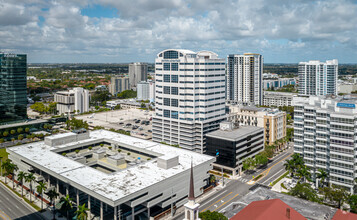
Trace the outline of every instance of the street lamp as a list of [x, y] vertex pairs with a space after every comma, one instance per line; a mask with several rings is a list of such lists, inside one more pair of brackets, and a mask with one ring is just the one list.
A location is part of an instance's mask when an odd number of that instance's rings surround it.
[[[221, 166], [222, 180], [222, 186], [224, 186], [224, 178], [223, 169], [223, 165]], [[219, 152], [216, 148], [216, 156], [218, 162]]]

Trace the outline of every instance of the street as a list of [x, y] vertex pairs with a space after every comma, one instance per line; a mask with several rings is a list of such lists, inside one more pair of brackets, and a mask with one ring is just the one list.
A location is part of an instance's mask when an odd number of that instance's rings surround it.
[[26, 220], [34, 220], [43, 219], [43, 217], [39, 214], [33, 210], [28, 207], [21, 199], [12, 193], [10, 193], [7, 189], [6, 190], [4, 185], [0, 183], [0, 219], [5, 220], [17, 219]]
[[[230, 204], [238, 200], [242, 197], [246, 195], [250, 190], [249, 189], [254, 186], [254, 184], [250, 185], [247, 183], [252, 180], [253, 176], [257, 176], [262, 173], [266, 175], [256, 182], [267, 186], [277, 178], [281, 175], [286, 172], [284, 168], [284, 161], [290, 157], [293, 153], [293, 149], [291, 146], [288, 150], [275, 157], [272, 162], [270, 162], [266, 168], [257, 170], [253, 173], [244, 175], [237, 180], [225, 180], [226, 185], [223, 189], [212, 195], [204, 199], [200, 204], [200, 213], [207, 210], [214, 211], [221, 211]], [[174, 217], [174, 219], [178, 220], [183, 218], [184, 213], [183, 212]]]

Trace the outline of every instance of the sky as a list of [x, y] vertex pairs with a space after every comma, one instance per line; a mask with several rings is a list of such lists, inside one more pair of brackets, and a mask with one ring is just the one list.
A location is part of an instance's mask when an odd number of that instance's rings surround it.
[[302, 61], [315, 60], [338, 59], [340, 63], [357, 63], [357, 0], [324, 0], [320, 1], [308, 0], [56, 0], [0, 0], [0, 51], [27, 54], [29, 63], [104, 63], [153, 62], [160, 51], [170, 48], [189, 49], [194, 51], [209, 50], [215, 52], [222, 58], [226, 58], [228, 54], [240, 54], [248, 52], [263, 54], [265, 63], [296, 63]]

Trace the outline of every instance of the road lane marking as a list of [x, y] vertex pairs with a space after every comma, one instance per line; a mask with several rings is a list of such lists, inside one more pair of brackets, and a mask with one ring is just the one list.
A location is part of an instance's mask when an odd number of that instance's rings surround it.
[[240, 194], [236, 194], [236, 195], [227, 201], [225, 202], [221, 205], [212, 211], [215, 211], [227, 203], [232, 200]]
[[228, 194], [222, 198], [221, 198], [208, 207], [206, 209], [202, 210], [202, 212], [206, 210], [212, 206], [219, 202], [223, 199], [229, 195], [233, 193], [234, 192], [231, 192]]
[[[264, 181], [263, 184], [266, 184], [267, 180], [269, 183], [269, 180], [278, 174], [280, 174], [279, 177], [284, 174], [286, 171], [285, 170], [281, 170], [279, 171], [275, 174]], [[283, 173], [281, 174], [280, 175], [281, 171], [283, 171]]]
[[[295, 153], [292, 153], [290, 154], [277, 162], [278, 163], [273, 164], [273, 165], [257, 175], [258, 176], [261, 174], [263, 174], [263, 176], [267, 176], [272, 168], [276, 165], [278, 164], [287, 158], [294, 154]], [[255, 181], [252, 180], [254, 179], [253, 177], [250, 181], [254, 182], [255, 183], [260, 181], [264, 178], [262, 176], [259, 180]]]
[[211, 199], [203, 204], [201, 206], [205, 205], [215, 199], [220, 196], [226, 192], [228, 191], [226, 190], [222, 192], [215, 196]]

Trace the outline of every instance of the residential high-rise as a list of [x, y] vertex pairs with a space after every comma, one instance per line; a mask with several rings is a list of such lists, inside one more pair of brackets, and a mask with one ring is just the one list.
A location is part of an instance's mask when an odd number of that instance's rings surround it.
[[263, 69], [263, 56], [259, 54], [247, 53], [243, 55], [237, 55], [233, 54], [227, 56], [227, 85], [226, 100], [237, 103], [248, 103], [258, 105], [262, 105], [263, 99], [262, 75]]
[[75, 113], [81, 113], [89, 111], [89, 104], [90, 98], [89, 91], [85, 89], [81, 88], [74, 88], [73, 90], [65, 91], [60, 91], [56, 93], [54, 97], [54, 101], [57, 102], [57, 108], [58, 114], [62, 114]]
[[147, 81], [148, 67], [147, 63], [133, 63], [129, 64], [129, 77], [130, 87], [132, 88], [136, 88], [137, 84], [138, 83], [142, 81]]
[[168, 49], [159, 53], [155, 61], [156, 80], [155, 115], [153, 119], [153, 141], [162, 142], [173, 145], [178, 145], [183, 148], [197, 151], [203, 153], [205, 144], [205, 134], [219, 128], [219, 124], [225, 117], [225, 60], [218, 58], [217, 54], [209, 51], [195, 52], [189, 50], [175, 49]]
[[357, 165], [356, 158], [356, 146], [357, 130], [355, 127], [357, 123], [357, 99], [353, 98], [345, 98], [341, 97], [333, 98], [319, 96], [312, 96], [308, 97], [294, 97], [293, 101], [294, 107], [294, 152], [300, 154], [303, 158], [307, 167], [311, 168], [312, 179], [316, 181], [316, 175], [319, 169], [325, 170], [328, 174], [327, 180], [329, 183], [349, 188], [353, 194], [355, 183]]
[[0, 124], [19, 121], [25, 120], [27, 117], [27, 79], [26, 77], [27, 73], [27, 55], [23, 54], [14, 54], [0, 53]]
[[155, 86], [155, 82], [151, 80], [147, 82], [149, 82], [149, 98], [150, 102], [155, 102], [155, 89], [156, 91]]
[[130, 90], [129, 78], [128, 77], [124, 77], [114, 76], [116, 77], [111, 77], [111, 82], [109, 86], [109, 92], [114, 96], [126, 90]]
[[322, 62], [314, 60], [307, 62], [300, 62], [298, 67], [299, 75], [298, 90], [300, 95], [326, 95], [330, 94], [337, 95], [337, 89], [338, 67], [338, 62], [337, 58], [332, 60], [327, 60], [326, 62]]
[[149, 91], [150, 86], [148, 82], [139, 82], [137, 85], [137, 99], [140, 100], [149, 100], [150, 96]]

